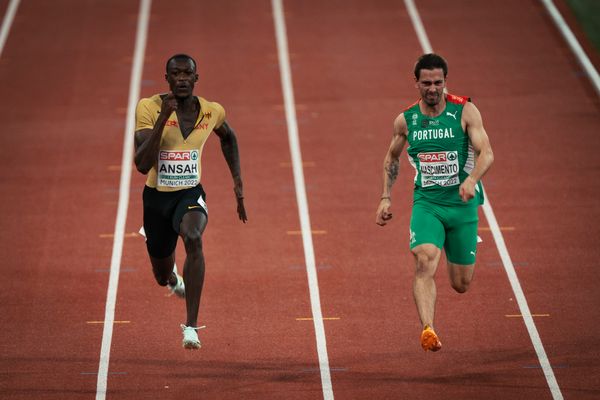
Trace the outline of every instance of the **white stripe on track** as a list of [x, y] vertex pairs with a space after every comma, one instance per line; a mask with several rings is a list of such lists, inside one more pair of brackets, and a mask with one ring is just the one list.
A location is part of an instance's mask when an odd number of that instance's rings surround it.
[[316, 340], [323, 395], [324, 400], [334, 400], [327, 349], [325, 333], [322, 315], [319, 290], [311, 232], [310, 220], [303, 171], [299, 139], [294, 96], [290, 65], [285, 22], [282, 0], [272, 0], [272, 4], [282, 88], [283, 93], [288, 134], [298, 208], [304, 250], [310, 297]]
[[7, 10], [3, 20], [2, 25], [0, 29], [0, 57], [2, 53], [15, 16], [18, 7], [21, 0], [11, 0], [7, 7]]
[[599, 97], [600, 95], [600, 77], [597, 71], [584, 51], [573, 33], [552, 1], [553, 0], [541, 0], [556, 25], [581, 65], [584, 69], [588, 77], [594, 86]]
[[[544, 374], [554, 400], [562, 400], [563, 396], [561, 392], [543, 346], [542, 342], [534, 322], [526, 299], [506, 246], [487, 194], [484, 190], [486, 200], [482, 207], [492, 233], [505, 270], [509, 280], [531, 340]], [[421, 41], [423, 52], [428, 53], [433, 51], [428, 39], [427, 35], [413, 0], [404, 0], [418, 35], [423, 34], [424, 40], [418, 39]], [[427, 48], [423, 43], [429, 44]]]
[[405, 5], [418, 38], [422, 49], [424, 53], [432, 53], [433, 50], [427, 35], [423, 24], [413, 0], [405, 0]]
[[130, 80], [126, 127], [124, 135], [121, 170], [118, 208], [115, 226], [113, 246], [106, 303], [102, 344], [100, 355], [96, 395], [96, 400], [104, 400], [107, 392], [107, 380], [117, 292], [122, 252], [125, 225], [129, 200], [130, 184], [132, 165], [135, 110], [139, 98], [149, 18], [151, 6], [151, 0], [140, 0], [140, 5], [133, 61]]
[[515, 270], [503, 237], [496, 219], [487, 194], [484, 189], [486, 199], [482, 207], [492, 233], [502, 261], [508, 277], [522, 316], [547, 382], [552, 394], [553, 399], [558, 400], [562, 400], [563, 396], [561, 392], [536, 327], [526, 299]]

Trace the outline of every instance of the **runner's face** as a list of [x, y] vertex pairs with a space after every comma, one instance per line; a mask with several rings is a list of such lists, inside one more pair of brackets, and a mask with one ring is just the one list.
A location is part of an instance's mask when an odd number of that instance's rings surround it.
[[175, 59], [170, 62], [165, 77], [169, 85], [170, 90], [174, 94], [176, 98], [186, 98], [192, 95], [195, 83], [199, 79], [192, 61], [188, 59]]
[[438, 68], [433, 70], [423, 69], [420, 70], [420, 76], [416, 83], [416, 86], [420, 93], [421, 98], [427, 105], [432, 107], [437, 105], [441, 101], [446, 83], [444, 76], [443, 70]]

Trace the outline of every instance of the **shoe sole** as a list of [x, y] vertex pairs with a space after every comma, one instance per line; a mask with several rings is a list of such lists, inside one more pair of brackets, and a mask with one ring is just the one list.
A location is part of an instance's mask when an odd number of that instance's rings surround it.
[[441, 349], [442, 345], [437, 336], [433, 331], [427, 330], [422, 333], [421, 338], [421, 344], [424, 351], [430, 351], [435, 352]]
[[183, 346], [185, 349], [192, 350], [197, 350], [201, 348], [201, 344], [198, 342], [183, 342]]

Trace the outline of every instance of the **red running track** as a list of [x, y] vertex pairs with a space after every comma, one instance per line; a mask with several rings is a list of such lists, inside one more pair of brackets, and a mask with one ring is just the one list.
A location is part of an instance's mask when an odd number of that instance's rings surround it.
[[[421, 49], [402, 1], [285, 1], [284, 5], [301, 144], [321, 296], [328, 351], [334, 397], [341, 399], [548, 399], [552, 398], [521, 317], [513, 294], [483, 214], [478, 267], [472, 288], [465, 296], [453, 293], [439, 268], [437, 326], [445, 346], [439, 354], [423, 353], [418, 344], [419, 326], [411, 295], [412, 261], [406, 245], [412, 175], [406, 162], [394, 192], [394, 222], [383, 230], [372, 222], [380, 188], [381, 161], [389, 142], [392, 120], [416, 95], [410, 70]], [[141, 237], [128, 234], [124, 242], [115, 319], [108, 382], [108, 399], [241, 399], [323, 399], [313, 326], [310, 303], [299, 226], [270, 1], [226, 1], [215, 3], [153, 1], [141, 88], [142, 97], [164, 90], [164, 60], [177, 51], [196, 56], [200, 74], [199, 94], [223, 103], [240, 142], [249, 224], [237, 222], [230, 178], [216, 139], [210, 139], [205, 150], [204, 179], [211, 215], [205, 238], [207, 273], [201, 311], [203, 349], [193, 353], [181, 350], [178, 324], [184, 320], [184, 304], [155, 286]], [[119, 171], [138, 8], [136, 1], [22, 1], [0, 60], [2, 136], [1, 241], [5, 284], [0, 296], [2, 314], [0, 397], [8, 399], [85, 399], [95, 397], [102, 327], [104, 309], [118, 196]], [[534, 319], [564, 399], [592, 399], [600, 396], [600, 357], [594, 343], [599, 305], [597, 264], [600, 211], [598, 207], [598, 98], [540, 3], [511, 0], [485, 2], [420, 0], [417, 4], [432, 46], [450, 61], [449, 87], [455, 93], [471, 96], [482, 113], [497, 158], [485, 184], [532, 313], [543, 315]], [[142, 176], [134, 172], [125, 233], [135, 233], [140, 227]]]

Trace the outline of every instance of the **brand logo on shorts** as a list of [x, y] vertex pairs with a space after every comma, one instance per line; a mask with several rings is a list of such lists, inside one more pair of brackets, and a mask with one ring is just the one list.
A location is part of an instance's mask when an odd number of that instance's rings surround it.
[[409, 229], [410, 235], [410, 244], [412, 244], [416, 242], [416, 235], [414, 231], [410, 230]]

